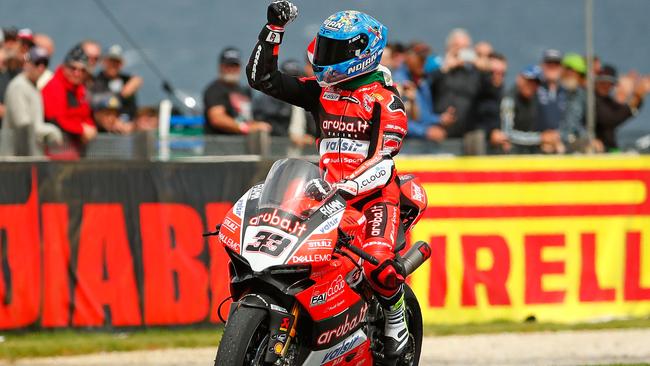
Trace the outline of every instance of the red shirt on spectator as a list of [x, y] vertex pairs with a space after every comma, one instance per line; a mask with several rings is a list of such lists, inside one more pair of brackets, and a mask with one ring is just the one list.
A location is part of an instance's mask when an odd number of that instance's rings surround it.
[[91, 110], [86, 97], [86, 89], [83, 84], [75, 85], [69, 82], [65, 77], [63, 73], [63, 65], [57, 68], [53, 77], [47, 85], [42, 90], [45, 120], [56, 124], [64, 131], [78, 138], [82, 133], [83, 129], [82, 124], [94, 126]]

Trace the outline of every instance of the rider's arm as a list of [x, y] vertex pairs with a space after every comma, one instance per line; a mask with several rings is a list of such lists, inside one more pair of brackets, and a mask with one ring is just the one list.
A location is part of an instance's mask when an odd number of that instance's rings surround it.
[[385, 187], [392, 179], [395, 172], [395, 166], [393, 158], [399, 151], [407, 131], [407, 119], [403, 103], [396, 93], [388, 91], [381, 95], [385, 98], [381, 101], [377, 100], [374, 105], [370, 149], [368, 157], [356, 170], [342, 181], [336, 184], [337, 188], [353, 196], [364, 195]]
[[[246, 68], [246, 74], [251, 87], [276, 98], [311, 111], [316, 109], [321, 89], [316, 80], [309, 78], [297, 78], [281, 73], [278, 69], [278, 58], [279, 50], [284, 34], [284, 25], [295, 16], [291, 9], [284, 9], [282, 2], [276, 2], [269, 6], [268, 24], [261, 31]], [[281, 13], [284, 11], [291, 14]]]

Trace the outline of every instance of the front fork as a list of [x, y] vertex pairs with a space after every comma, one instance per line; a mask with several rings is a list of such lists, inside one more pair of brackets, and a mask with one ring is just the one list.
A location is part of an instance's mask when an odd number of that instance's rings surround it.
[[269, 312], [269, 334], [270, 338], [268, 347], [265, 358], [265, 362], [270, 363], [274, 363], [280, 358], [286, 356], [292, 342], [296, 336], [296, 328], [299, 316], [299, 308], [298, 301], [295, 301], [291, 310], [288, 314], [278, 309], [274, 309], [274, 305], [270, 305]]
[[282, 357], [285, 357], [290, 347], [292, 341], [296, 336], [296, 328], [300, 310], [298, 301], [294, 301], [292, 308], [289, 312], [283, 307], [275, 304], [271, 297], [259, 294], [245, 294], [239, 301], [232, 303], [230, 311], [231, 314], [238, 306], [242, 306], [258, 308], [266, 310], [269, 315], [269, 340], [268, 347], [265, 354], [265, 362], [272, 364]]

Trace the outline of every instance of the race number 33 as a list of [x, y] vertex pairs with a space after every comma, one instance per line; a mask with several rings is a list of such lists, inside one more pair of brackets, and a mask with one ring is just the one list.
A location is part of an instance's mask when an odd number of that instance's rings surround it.
[[249, 252], [259, 252], [267, 254], [273, 256], [277, 256], [281, 254], [284, 250], [291, 242], [290, 238], [286, 238], [281, 235], [272, 233], [267, 231], [260, 231], [254, 239], [256, 240], [250, 244], [246, 246], [245, 250]]

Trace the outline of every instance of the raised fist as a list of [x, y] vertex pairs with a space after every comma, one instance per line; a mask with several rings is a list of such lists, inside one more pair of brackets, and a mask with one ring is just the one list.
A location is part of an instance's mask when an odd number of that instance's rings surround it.
[[288, 23], [292, 21], [296, 18], [298, 14], [298, 10], [296, 6], [290, 2], [285, 0], [278, 0], [273, 2], [268, 6], [267, 13], [267, 20], [270, 25], [278, 26], [283, 27]]

